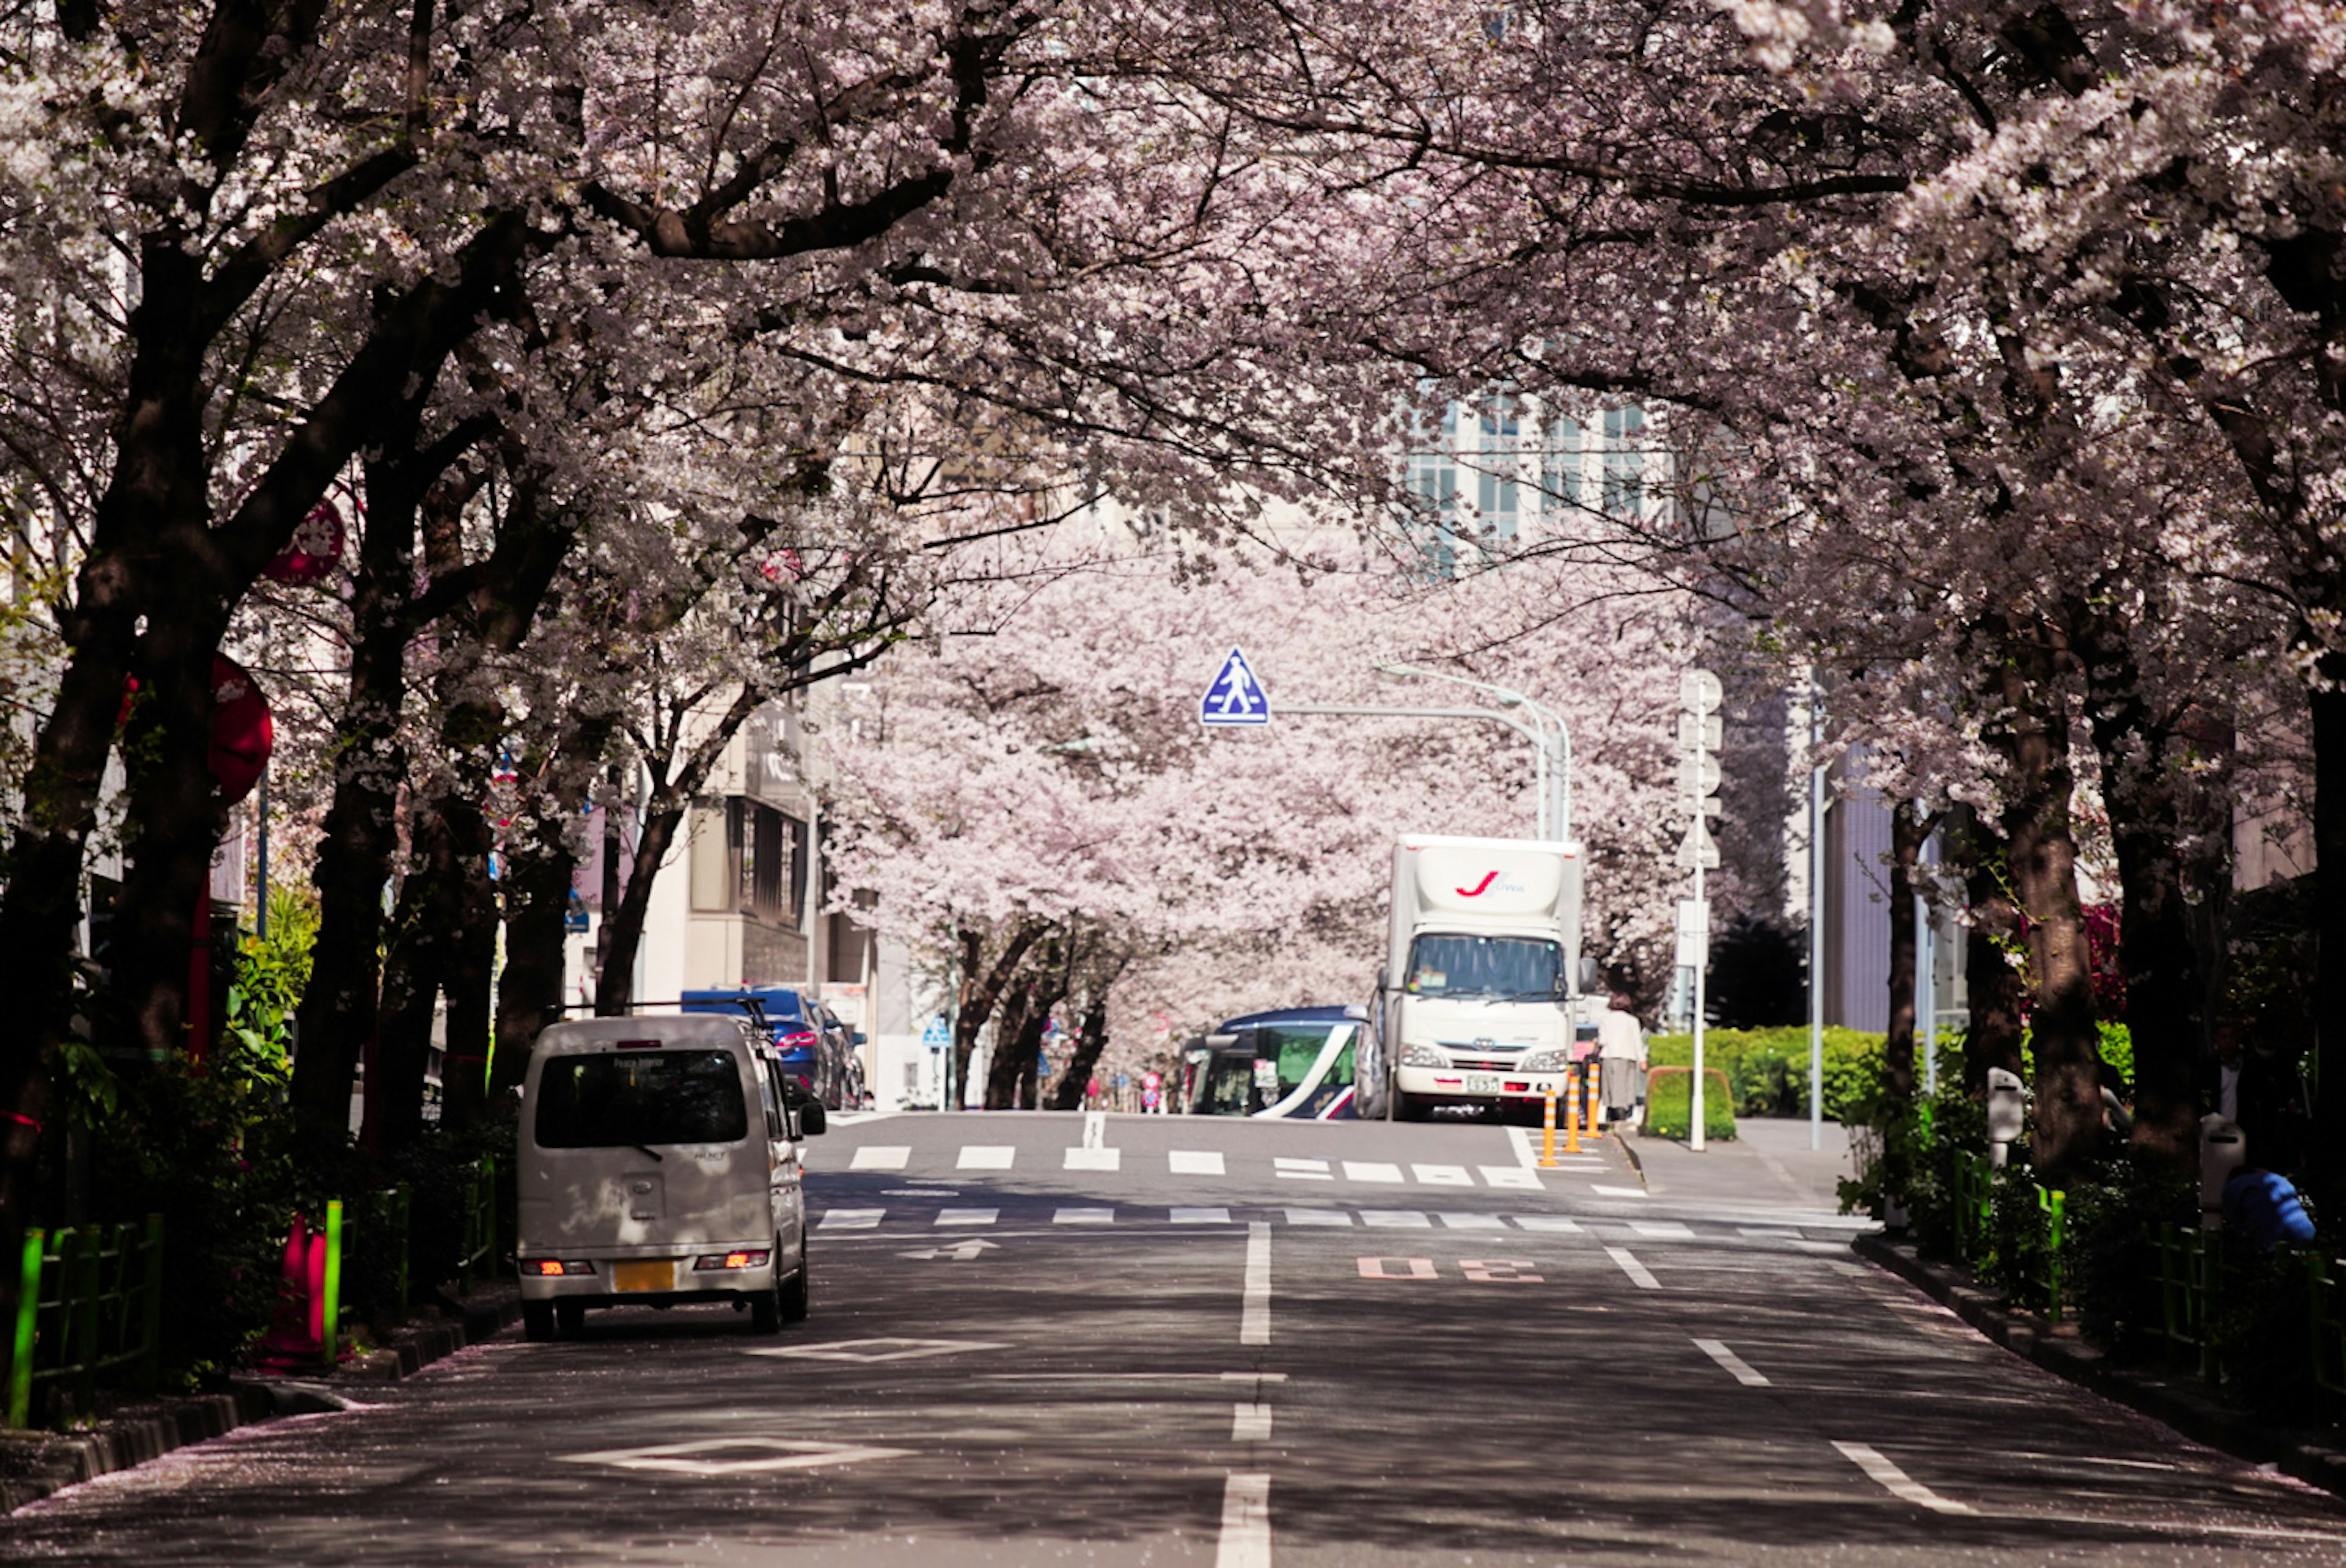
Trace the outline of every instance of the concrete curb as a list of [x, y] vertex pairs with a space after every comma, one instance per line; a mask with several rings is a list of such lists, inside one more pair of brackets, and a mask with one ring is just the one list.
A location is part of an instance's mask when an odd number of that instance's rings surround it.
[[2195, 1378], [2167, 1376], [2109, 1365], [2101, 1351], [2070, 1330], [2052, 1329], [2039, 1316], [2011, 1308], [2001, 1293], [1984, 1288], [1956, 1268], [1922, 1257], [1912, 1245], [1874, 1234], [1853, 1237], [1851, 1247], [1859, 1256], [1915, 1286], [1994, 1342], [2050, 1372], [2143, 1413], [2208, 1446], [2260, 1464], [2269, 1463], [2302, 1481], [2346, 1496], [2346, 1451], [2332, 1431], [2270, 1427], [2223, 1403]]
[[462, 1321], [418, 1326], [395, 1344], [350, 1360], [332, 1378], [304, 1380], [235, 1379], [224, 1393], [189, 1397], [104, 1421], [91, 1431], [62, 1434], [41, 1431], [0, 1433], [0, 1515], [75, 1485], [151, 1461], [169, 1452], [277, 1417], [349, 1408], [337, 1388], [394, 1381], [498, 1333], [519, 1319], [518, 1291], [492, 1289], [466, 1299]]

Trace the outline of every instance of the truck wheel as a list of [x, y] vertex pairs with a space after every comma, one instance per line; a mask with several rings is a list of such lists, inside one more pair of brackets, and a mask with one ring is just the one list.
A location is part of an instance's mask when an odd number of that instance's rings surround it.
[[800, 1323], [808, 1318], [811, 1303], [811, 1258], [801, 1226], [801, 1267], [780, 1288], [780, 1317], [784, 1323]]
[[553, 1304], [558, 1328], [563, 1338], [576, 1338], [582, 1330], [585, 1314], [584, 1305], [575, 1302], [558, 1301]]
[[[785, 1319], [785, 1300], [787, 1285], [778, 1278], [771, 1287], [750, 1299], [751, 1332], [759, 1336], [770, 1336], [779, 1333]], [[773, 1257], [778, 1266], [781, 1251], [778, 1237]], [[803, 1254], [800, 1276], [804, 1276]]]
[[525, 1339], [535, 1343], [551, 1341], [556, 1336], [556, 1319], [553, 1303], [545, 1301], [525, 1301], [521, 1305]]

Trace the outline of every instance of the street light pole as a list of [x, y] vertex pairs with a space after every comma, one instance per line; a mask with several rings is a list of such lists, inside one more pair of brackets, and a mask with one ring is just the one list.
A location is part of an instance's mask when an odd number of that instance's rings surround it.
[[[1449, 708], [1349, 705], [1274, 705], [1266, 710], [1273, 718], [1292, 716], [1339, 716], [1472, 719], [1502, 724], [1534, 742], [1535, 769], [1544, 775], [1547, 753], [1545, 734], [1505, 714], [1480, 708]], [[1549, 801], [1544, 790], [1537, 802], [1536, 835], [1544, 840], [1549, 836]]]
[[[1571, 841], [1572, 752], [1568, 728], [1561, 715], [1515, 689], [1396, 660], [1388, 660], [1374, 666], [1379, 673], [1406, 677], [1436, 679], [1485, 692], [1504, 707], [1520, 706], [1535, 716], [1539, 724], [1542, 771], [1554, 784], [1554, 801], [1546, 809], [1557, 840]], [[1545, 727], [1555, 725], [1554, 767], [1548, 768], [1549, 747]]]

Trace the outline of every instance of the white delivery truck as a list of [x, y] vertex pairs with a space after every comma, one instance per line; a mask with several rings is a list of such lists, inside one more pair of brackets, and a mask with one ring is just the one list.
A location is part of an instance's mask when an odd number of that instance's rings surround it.
[[1389, 943], [1355, 1080], [1362, 1116], [1413, 1120], [1441, 1105], [1474, 1105], [1498, 1111], [1537, 1107], [1546, 1092], [1565, 1093], [1574, 1055], [1576, 992], [1586, 987], [1579, 954], [1584, 860], [1580, 845], [1554, 841], [1412, 835], [1398, 839], [1393, 852]]

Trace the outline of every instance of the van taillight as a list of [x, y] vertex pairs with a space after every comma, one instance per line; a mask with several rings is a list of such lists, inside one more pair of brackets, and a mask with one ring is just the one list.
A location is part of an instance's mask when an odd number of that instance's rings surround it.
[[596, 1271], [594, 1264], [588, 1261], [532, 1260], [524, 1266], [524, 1271], [542, 1277], [553, 1277], [567, 1275], [594, 1275]]
[[696, 1271], [727, 1270], [765, 1267], [771, 1254], [766, 1250], [741, 1250], [720, 1255], [708, 1255], [698, 1257], [693, 1265]]

